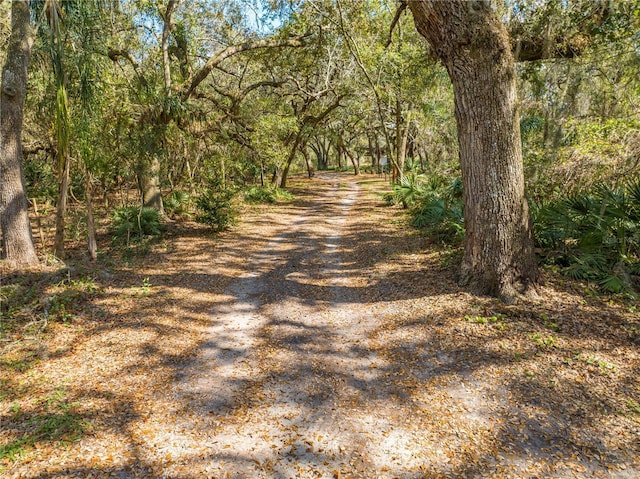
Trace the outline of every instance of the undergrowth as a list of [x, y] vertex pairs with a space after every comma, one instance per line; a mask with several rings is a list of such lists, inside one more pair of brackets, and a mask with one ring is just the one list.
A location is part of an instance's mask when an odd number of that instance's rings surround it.
[[214, 179], [209, 181], [208, 186], [196, 200], [196, 204], [198, 212], [196, 219], [199, 222], [207, 225], [215, 231], [222, 231], [226, 230], [235, 224], [239, 212], [234, 204], [234, 199], [237, 193], [236, 189], [226, 187], [221, 184], [219, 180]]
[[[640, 180], [636, 179], [622, 186], [615, 187], [599, 184], [587, 191], [541, 203], [530, 202], [530, 207], [534, 228], [534, 238], [543, 264], [551, 265], [565, 275], [596, 284], [600, 290], [609, 293], [624, 293], [634, 295], [640, 287]], [[397, 204], [409, 209], [412, 225], [420, 229], [436, 241], [449, 244], [459, 244], [464, 236], [462, 185], [460, 177], [448, 182], [440, 177], [430, 177], [410, 172], [385, 197], [388, 204]]]
[[573, 278], [597, 283], [604, 291], [615, 293], [631, 293], [637, 291], [639, 285], [640, 269], [640, 180], [636, 180], [625, 185], [614, 188], [603, 184], [597, 185], [588, 191], [541, 204], [532, 204], [532, 212], [536, 245], [544, 251], [542, 256], [544, 263], [557, 266], [564, 273]]
[[140, 240], [147, 236], [155, 236], [160, 234], [162, 230], [160, 215], [157, 209], [146, 207], [141, 207], [129, 206], [116, 209], [112, 215], [114, 236], [116, 240], [122, 241], [129, 245], [131, 241]]
[[173, 217], [190, 217], [191, 212], [193, 205], [193, 199], [188, 193], [180, 190], [174, 190], [164, 201], [164, 208], [167, 214]]
[[389, 204], [399, 204], [410, 210], [411, 225], [422, 230], [436, 241], [449, 244], [457, 244], [461, 242], [464, 236], [464, 230], [462, 194], [462, 183], [461, 178], [457, 177], [447, 182], [443, 177], [429, 177], [411, 172], [404, 176], [402, 182], [394, 187], [392, 193], [388, 194], [385, 198]]
[[279, 188], [271, 187], [260, 187], [254, 186], [244, 192], [244, 200], [251, 203], [274, 203], [278, 201], [286, 201], [294, 199], [294, 195], [287, 191]]

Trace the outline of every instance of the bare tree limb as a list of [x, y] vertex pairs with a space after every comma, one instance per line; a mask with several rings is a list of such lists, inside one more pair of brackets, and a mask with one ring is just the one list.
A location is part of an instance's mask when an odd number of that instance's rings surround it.
[[299, 91], [306, 96], [314, 100], [320, 99], [320, 98], [333, 91], [333, 88], [329, 87], [325, 89], [316, 92], [312, 92], [305, 89], [301, 84], [297, 78], [293, 76], [290, 76], [286, 78], [295, 84]]

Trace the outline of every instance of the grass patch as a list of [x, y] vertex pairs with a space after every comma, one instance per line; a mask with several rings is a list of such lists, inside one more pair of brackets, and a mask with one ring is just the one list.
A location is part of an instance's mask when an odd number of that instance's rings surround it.
[[8, 423], [9, 428], [23, 432], [20, 436], [0, 444], [0, 470], [14, 462], [26, 457], [33, 448], [40, 443], [52, 443], [63, 445], [78, 441], [89, 427], [89, 423], [76, 411], [77, 404], [68, 401], [66, 391], [62, 388], [58, 388], [39, 403], [39, 412], [24, 412], [18, 402], [11, 407], [12, 416]]
[[532, 333], [528, 335], [528, 336], [536, 345], [543, 349], [550, 349], [556, 347], [558, 343], [558, 338], [554, 336], [544, 336], [539, 333]]
[[504, 316], [500, 314], [492, 316], [477, 316], [465, 315], [464, 319], [468, 322], [478, 324], [482, 324], [497, 323], [503, 319], [504, 319]]

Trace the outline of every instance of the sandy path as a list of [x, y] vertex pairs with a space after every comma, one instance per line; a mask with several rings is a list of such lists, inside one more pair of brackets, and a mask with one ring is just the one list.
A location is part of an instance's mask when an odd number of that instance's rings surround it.
[[344, 262], [344, 236], [348, 227], [347, 218], [361, 190], [356, 183], [329, 185], [315, 205], [310, 205], [305, 212], [277, 225], [265, 248], [246, 259], [246, 272], [228, 288], [229, 303], [215, 310], [210, 342], [206, 344], [198, 364], [179, 386], [179, 393], [196, 415], [183, 429], [199, 432], [190, 440], [185, 437], [173, 438], [172, 450], [188, 452], [203, 446], [203, 434], [207, 450], [199, 464], [203, 471], [218, 477], [335, 477], [345, 474], [373, 477], [374, 471], [390, 471], [391, 457], [400, 458], [404, 453], [397, 437], [407, 437], [401, 426], [391, 427], [386, 418], [389, 405], [382, 401], [380, 375], [388, 366], [377, 354], [369, 335], [378, 325], [351, 284], [349, 265]]
[[[398, 290], [388, 290], [384, 278], [371, 279], [357, 244], [369, 241], [380, 251], [386, 242], [383, 224], [372, 225], [357, 208], [364, 195], [361, 186], [345, 177], [320, 178], [310, 196], [296, 202], [297, 207], [277, 209], [262, 219], [260, 233], [263, 246], [244, 256], [243, 272], [227, 287], [226, 300], [213, 309], [210, 329], [197, 361], [188, 365], [172, 393], [177, 403], [182, 405], [175, 424], [168, 424], [153, 442], [156, 446], [147, 461], [158, 464], [158, 458], [170, 457], [163, 468], [168, 477], [305, 478], [537, 477], [542, 472], [548, 477], [634, 477], [634, 467], [615, 471], [571, 451], [600, 449], [605, 465], [625, 457], [602, 446], [598, 437], [586, 434], [581, 438], [563, 427], [560, 412], [543, 413], [526, 400], [519, 405], [499, 377], [504, 371], [472, 367], [474, 356], [456, 349], [465, 345], [461, 337], [455, 348], [438, 342], [438, 333], [443, 324], [442, 300], [451, 306], [468, 297], [459, 293], [447, 294], [447, 285], [439, 284], [435, 275], [423, 289], [415, 310], [422, 318], [413, 324], [410, 300], [392, 301]], [[428, 320], [430, 305], [439, 315]], [[439, 293], [428, 300], [429, 287]], [[403, 299], [412, 290], [399, 290]], [[565, 463], [557, 457], [571, 457]]]

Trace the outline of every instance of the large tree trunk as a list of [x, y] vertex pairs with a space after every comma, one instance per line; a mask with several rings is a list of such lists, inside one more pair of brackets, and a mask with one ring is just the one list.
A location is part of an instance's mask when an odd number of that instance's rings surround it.
[[421, 0], [408, 3], [414, 17], [416, 28], [429, 42], [433, 50], [446, 67], [454, 87], [455, 113], [457, 123], [464, 191], [465, 249], [461, 272], [461, 280], [478, 292], [497, 295], [509, 300], [536, 283], [538, 276], [527, 203], [525, 199], [522, 154], [517, 103], [515, 66], [506, 30], [493, 11], [488, 1], [448, 0]]
[[11, 31], [5, 64], [2, 73], [0, 96], [0, 224], [3, 240], [3, 256], [9, 263], [19, 266], [30, 266], [38, 263], [28, 216], [28, 209], [22, 165], [23, 158], [21, 136], [23, 121], [23, 110], [26, 93], [27, 76], [32, 44], [29, 5], [27, 0], [14, 0], [12, 4]]

